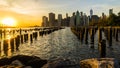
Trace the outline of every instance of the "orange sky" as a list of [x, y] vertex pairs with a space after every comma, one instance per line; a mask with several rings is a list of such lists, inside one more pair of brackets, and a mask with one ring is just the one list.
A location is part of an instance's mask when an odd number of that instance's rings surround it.
[[[36, 16], [31, 16], [26, 14], [22, 14], [11, 11], [7, 10], [0, 10], [0, 21], [3, 19], [9, 17], [13, 18], [17, 21], [16, 24], [18, 26], [33, 26], [37, 25], [40, 26], [41, 24], [41, 18]], [[0, 22], [0, 23], [1, 23], [2, 22]]]

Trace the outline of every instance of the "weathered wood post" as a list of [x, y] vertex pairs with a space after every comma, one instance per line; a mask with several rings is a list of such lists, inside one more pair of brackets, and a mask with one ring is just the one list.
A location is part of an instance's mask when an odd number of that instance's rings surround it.
[[102, 38], [102, 28], [100, 26], [98, 29], [98, 42], [101, 42]]
[[86, 26], [85, 33], [85, 44], [88, 44], [88, 28]]
[[24, 42], [27, 42], [28, 40], [28, 34], [24, 34]]
[[115, 34], [116, 41], [119, 41], [118, 37], [119, 37], [118, 33], [119, 34], [118, 28], [116, 28], [116, 34], [115, 32], [116, 36]]
[[15, 30], [13, 30], [13, 36], [15, 34]]
[[106, 40], [102, 39], [104, 40], [100, 40], [102, 41], [99, 43], [99, 45], [100, 57], [102, 58], [106, 57]]
[[2, 29], [0, 29], [0, 38], [2, 38]]
[[94, 28], [92, 28], [92, 32], [91, 39], [91, 44], [94, 44]]
[[37, 40], [38, 34], [39, 33], [35, 32], [35, 40]]
[[4, 38], [6, 38], [6, 30], [4, 28]]
[[30, 42], [33, 43], [33, 36], [34, 35], [30, 34]]
[[116, 33], [115, 35], [116, 31], [116, 28], [112, 28], [113, 34], [114, 39], [115, 37]]
[[82, 43], [83, 43], [85, 30], [85, 27], [81, 28], [81, 38], [80, 38]]
[[112, 46], [112, 27], [110, 27], [109, 30], [109, 46]]
[[21, 37], [21, 42], [23, 45], [24, 40], [23, 39], [23, 35], [19, 36]]
[[18, 51], [19, 50], [20, 40], [20, 36], [18, 35], [15, 39], [16, 50]]
[[5, 55], [8, 56], [8, 40], [7, 39], [3, 41], [3, 50]]
[[13, 53], [15, 48], [14, 45], [14, 39], [13, 37], [10, 41], [11, 51]]

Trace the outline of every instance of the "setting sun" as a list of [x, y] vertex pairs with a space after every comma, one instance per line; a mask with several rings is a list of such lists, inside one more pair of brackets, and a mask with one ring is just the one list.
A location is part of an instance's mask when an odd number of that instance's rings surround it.
[[16, 26], [16, 20], [12, 18], [6, 18], [2, 19], [1, 23], [2, 21], [2, 25], [3, 24], [6, 26]]

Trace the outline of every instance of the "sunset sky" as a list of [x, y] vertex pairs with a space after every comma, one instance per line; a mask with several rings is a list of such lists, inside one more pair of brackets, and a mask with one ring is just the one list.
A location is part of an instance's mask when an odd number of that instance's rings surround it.
[[48, 16], [49, 11], [50, 12], [52, 12], [56, 13], [56, 17], [58, 13], [63, 14], [63, 16], [64, 18], [66, 13], [68, 13], [70, 17], [71, 16], [73, 12], [78, 11], [76, 10], [82, 11], [88, 15], [89, 15], [89, 10], [92, 9], [93, 9], [94, 14], [96, 14], [100, 16], [103, 11], [107, 16], [108, 14], [109, 9], [113, 8], [114, 13], [116, 13], [116, 15], [119, 11], [120, 13], [120, 0], [0, 0], [0, 21], [5, 18], [7, 17], [11, 17], [15, 19], [17, 22], [17, 26], [28, 26], [39, 25], [41, 24], [42, 16]]

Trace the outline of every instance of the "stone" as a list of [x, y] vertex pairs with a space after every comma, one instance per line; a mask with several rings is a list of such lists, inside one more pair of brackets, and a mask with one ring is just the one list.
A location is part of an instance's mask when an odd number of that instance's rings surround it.
[[80, 68], [119, 68], [120, 67], [117, 60], [113, 58], [94, 58], [90, 59], [87, 59], [80, 61]]
[[55, 59], [57, 60], [50, 61], [45, 65], [41, 68], [80, 68], [80, 65], [75, 63], [74, 61], [70, 61], [69, 59]]

